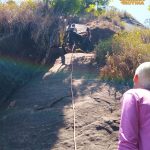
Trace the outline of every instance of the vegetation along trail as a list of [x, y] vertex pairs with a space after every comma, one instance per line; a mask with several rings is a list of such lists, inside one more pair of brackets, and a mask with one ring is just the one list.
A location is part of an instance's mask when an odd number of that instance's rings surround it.
[[[75, 150], [74, 139], [74, 134], [76, 138], [76, 150], [117, 150], [120, 110], [120, 99], [123, 92], [132, 86], [132, 78], [137, 67], [143, 62], [150, 61], [150, 30], [145, 27], [129, 14], [116, 9], [115, 7], [108, 7], [110, 0], [98, 0], [96, 4], [95, 1], [79, 0], [45, 0], [41, 1], [25, 0], [19, 3], [12, 0], [8, 0], [6, 3], [0, 2], [0, 150]], [[75, 111], [75, 119], [72, 102], [72, 93], [74, 97]], [[71, 50], [75, 51], [72, 56]], [[71, 60], [73, 55], [73, 63]], [[76, 131], [74, 132], [74, 124]]]

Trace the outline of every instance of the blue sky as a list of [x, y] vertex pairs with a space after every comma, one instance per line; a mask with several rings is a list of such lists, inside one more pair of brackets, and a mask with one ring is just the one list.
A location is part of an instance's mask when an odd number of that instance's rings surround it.
[[[147, 24], [150, 28], [150, 11], [148, 11], [148, 7], [150, 4], [150, 0], [145, 0], [144, 5], [122, 5], [120, 2], [120, 0], [112, 0], [112, 3], [111, 1], [110, 6], [114, 6], [120, 10], [124, 10], [128, 12], [136, 19], [143, 24], [144, 24], [145, 20], [148, 19], [149, 21], [149, 23]], [[14, 0], [18, 2], [23, 1], [21, 0]], [[8, 1], [6, 0], [0, 0], [2, 2]]]
[[136, 19], [143, 24], [144, 24], [145, 20], [148, 19], [149, 21], [149, 23], [146, 25], [149, 25], [150, 27], [150, 15], [150, 11], [148, 11], [148, 7], [150, 4], [150, 0], [145, 0], [144, 5], [124, 5], [120, 3], [120, 0], [112, 0], [114, 1], [109, 5], [114, 6], [120, 10], [124, 10], [128, 12]]

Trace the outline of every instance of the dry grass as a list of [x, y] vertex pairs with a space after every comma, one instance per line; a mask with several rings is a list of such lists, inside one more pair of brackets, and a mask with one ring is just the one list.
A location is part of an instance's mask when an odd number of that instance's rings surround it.
[[106, 20], [112, 23], [111, 27], [112, 26], [116, 27], [116, 26], [120, 28], [122, 31], [124, 28], [124, 24], [122, 20], [122, 19], [126, 19], [133, 18], [131, 15], [124, 11], [119, 11], [118, 9], [111, 7], [113, 8], [108, 9], [110, 10], [104, 11], [103, 12], [99, 17], [100, 20]]
[[[26, 52], [33, 56], [32, 61], [34, 57], [34, 62], [40, 62], [41, 63], [44, 58], [47, 57], [47, 54], [51, 46], [60, 44], [60, 40], [59, 39], [63, 25], [61, 20], [58, 16], [54, 15], [53, 10], [49, 9], [48, 13], [45, 13], [45, 8], [43, 3], [42, 2], [38, 2], [31, 0], [27, 0], [18, 5], [13, 2], [11, 2], [4, 4], [0, 4], [0, 44], [4, 44], [2, 42], [6, 42], [5, 38], [9, 37], [10, 35], [14, 35], [14, 37], [25, 41], [29, 40], [30, 44], [34, 45], [34, 50], [32, 50], [32, 55], [31, 52]], [[21, 56], [25, 53], [20, 50], [19, 52]], [[9, 45], [10, 48], [13, 45]], [[16, 50], [18, 46], [16, 44]], [[31, 59], [29, 58], [24, 58], [27, 59]], [[15, 43], [19, 43], [19, 41]], [[25, 57], [27, 56], [26, 54]]]
[[[100, 69], [100, 74], [101, 78], [106, 79], [108, 79], [118, 81], [122, 81], [129, 82], [131, 81], [134, 74], [135, 70], [139, 64], [146, 61], [150, 61], [150, 40], [149, 42], [150, 36], [150, 31], [148, 30], [136, 30], [132, 32], [121, 32], [113, 36], [113, 37], [109, 43], [109, 46], [107, 44], [107, 47], [105, 46], [105, 55], [108, 50], [111, 53], [104, 56], [107, 56], [102, 58], [105, 63], [105, 66]], [[98, 51], [97, 53], [98, 55], [102, 55], [102, 49], [96, 50]], [[103, 42], [99, 45], [102, 45], [106, 42]], [[99, 56], [97, 56], [97, 59], [99, 59]], [[110, 47], [111, 47], [111, 49], [109, 48]]]
[[[57, 37], [56, 35], [59, 35], [59, 17], [53, 15], [52, 10], [49, 10], [49, 14], [45, 14], [44, 7], [43, 3], [39, 3], [31, 0], [27, 0], [18, 5], [13, 2], [11, 2], [4, 4], [0, 3], [0, 74], [0, 79], [1, 83], [0, 87], [1, 91], [0, 98], [0, 104], [4, 100], [17, 88], [21, 86], [31, 78], [37, 68], [30, 70], [30, 66], [28, 67], [19, 64], [19, 62], [29, 62], [41, 64], [42, 60], [44, 59], [46, 64], [46, 59], [48, 60], [49, 49], [50, 45], [54, 44], [58, 44]], [[10, 64], [3, 60], [3, 58], [14, 58], [13, 60], [14, 62]], [[50, 42], [51, 39], [51, 43]]]

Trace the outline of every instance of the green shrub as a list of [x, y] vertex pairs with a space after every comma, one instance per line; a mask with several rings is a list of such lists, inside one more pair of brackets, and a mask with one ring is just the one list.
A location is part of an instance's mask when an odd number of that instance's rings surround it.
[[[100, 43], [100, 45], [103, 45], [103, 50], [101, 51], [102, 46], [101, 48], [100, 46], [98, 51], [104, 52], [104, 54], [98, 53], [97, 54], [97, 58], [100, 59], [100, 58], [102, 59], [97, 61], [105, 62], [105, 66], [100, 69], [100, 74], [101, 78], [106, 79], [107, 79], [129, 83], [131, 83], [135, 70], [139, 64], [146, 61], [150, 61], [150, 44], [149, 40], [150, 36], [150, 31], [148, 30], [134, 30], [136, 31], [128, 32], [121, 32], [117, 34], [114, 35], [111, 41], [107, 44], [106, 45], [107, 42], [104, 43], [106, 44]], [[112, 54], [106, 56], [106, 60], [104, 56], [104, 55], [111, 47], [112, 48], [111, 50]], [[99, 57], [100, 54], [103, 57]]]
[[106, 56], [107, 54], [112, 52], [112, 39], [111, 38], [109, 39], [98, 42], [100, 43], [95, 47], [96, 53], [96, 59], [98, 63], [98, 64], [103, 65], [106, 63]]

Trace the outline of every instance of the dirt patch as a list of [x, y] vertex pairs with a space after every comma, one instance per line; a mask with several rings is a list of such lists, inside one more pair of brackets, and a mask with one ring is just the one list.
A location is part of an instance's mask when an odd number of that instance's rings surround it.
[[[66, 54], [66, 65], [62, 66], [59, 58], [53, 67], [45, 73], [36, 78], [31, 82], [18, 91], [10, 99], [10, 105], [4, 110], [0, 112], [0, 127], [1, 131], [0, 138], [0, 146], [2, 150], [9, 150], [10, 148], [13, 150], [30, 150], [34, 149], [39, 150], [74, 150], [73, 135], [73, 115], [70, 85], [71, 54]], [[74, 54], [74, 60], [73, 87], [75, 100], [76, 122], [76, 130], [77, 150], [84, 150], [86, 149], [91, 150], [115, 150], [117, 147], [119, 120], [119, 108], [120, 102], [115, 97], [116, 93], [115, 89], [100, 81], [97, 77], [97, 72], [93, 63], [92, 64], [92, 59], [94, 59], [94, 54]], [[117, 97], [122, 94], [117, 93]]]

